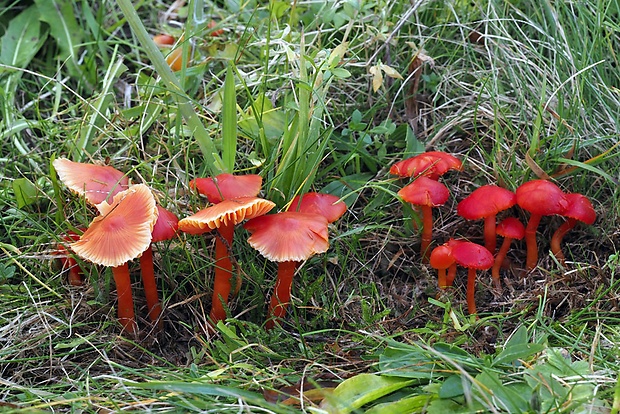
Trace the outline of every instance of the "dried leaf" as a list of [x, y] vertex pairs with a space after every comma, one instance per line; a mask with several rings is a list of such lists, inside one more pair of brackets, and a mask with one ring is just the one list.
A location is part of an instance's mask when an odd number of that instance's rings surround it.
[[551, 178], [531, 157], [527, 151], [525, 155], [525, 160], [527, 164], [534, 173], [539, 179], [543, 179], [547, 180]]
[[373, 76], [372, 84], [373, 88], [373, 92], [377, 92], [379, 90], [383, 83], [383, 75], [381, 70], [378, 65], [376, 66], [372, 66], [369, 70], [369, 71]]
[[402, 80], [403, 78], [395, 69], [390, 66], [380, 63], [378, 66], [386, 75], [392, 78], [398, 79]]

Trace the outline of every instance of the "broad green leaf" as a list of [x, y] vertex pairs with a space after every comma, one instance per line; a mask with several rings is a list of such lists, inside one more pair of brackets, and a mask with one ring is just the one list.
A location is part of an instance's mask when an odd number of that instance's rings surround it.
[[[45, 34], [41, 30], [40, 15], [36, 6], [30, 6], [10, 21], [7, 30], [0, 39], [0, 64], [22, 68], [26, 67], [39, 50], [45, 40]], [[0, 68], [0, 73], [6, 70]]]
[[464, 391], [463, 382], [463, 378], [460, 374], [456, 374], [448, 377], [442, 384], [438, 394], [440, 398], [452, 398], [463, 395]]
[[528, 388], [519, 383], [519, 386], [513, 386], [509, 384], [504, 384], [500, 379], [496, 373], [486, 371], [474, 377], [480, 386], [478, 387], [472, 387], [473, 393], [487, 391], [485, 399], [493, 400], [495, 405], [510, 413], [521, 413], [526, 412], [529, 406], [530, 393], [526, 392]]
[[38, 190], [32, 182], [25, 178], [18, 178], [13, 181], [12, 185], [14, 192], [17, 205], [20, 209], [26, 206], [33, 204], [37, 201], [38, 197]]
[[63, 60], [69, 57], [75, 62], [77, 58], [78, 49], [83, 37], [83, 31], [76, 19], [73, 7], [74, 2], [67, 0], [34, 0], [40, 12], [40, 19], [49, 24], [51, 36], [54, 37], [61, 51], [60, 59]]
[[321, 408], [332, 414], [346, 414], [397, 390], [412, 384], [414, 380], [370, 374], [360, 374], [346, 380], [340, 384], [334, 389], [333, 393], [326, 398], [321, 405]]
[[260, 138], [261, 127], [266, 138], [271, 145], [276, 145], [287, 127], [285, 113], [280, 109], [274, 108], [270, 100], [262, 94], [255, 99], [252, 107], [243, 117], [238, 124], [241, 129], [254, 138]]
[[406, 413], [424, 412], [425, 407], [427, 407], [430, 402], [437, 398], [437, 396], [433, 394], [424, 394], [400, 399], [396, 401], [386, 403], [378, 404], [365, 412], [365, 414], [383, 414]]
[[545, 345], [539, 344], [517, 344], [508, 346], [503, 349], [498, 356], [493, 359], [492, 366], [497, 366], [503, 364], [511, 364], [515, 363], [519, 360], [527, 359], [535, 354], [539, 353], [545, 349]]

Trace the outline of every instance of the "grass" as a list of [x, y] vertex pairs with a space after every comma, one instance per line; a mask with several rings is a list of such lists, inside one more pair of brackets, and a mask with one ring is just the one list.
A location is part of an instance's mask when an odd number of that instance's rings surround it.
[[[618, 412], [620, 405], [618, 378], [618, 166], [620, 3], [616, 2], [456, 1], [400, 2], [213, 2], [196, 0], [179, 9], [160, 2], [140, 2], [136, 17], [121, 8], [125, 1], [91, 3], [59, 0], [56, 18], [69, 32], [51, 26], [47, 2], [5, 2], [0, 10], [0, 226], [0, 405], [3, 410], [83, 411], [117, 410], [293, 412], [377, 412]], [[190, 179], [224, 170], [262, 174], [264, 194], [282, 208], [295, 194], [313, 189], [341, 195], [350, 211], [330, 228], [331, 250], [306, 262], [296, 275], [293, 303], [282, 328], [266, 332], [262, 327], [277, 268], [244, 243], [247, 233], [240, 228], [234, 242], [235, 260], [245, 283], [230, 304], [230, 318], [213, 333], [205, 326], [210, 304], [213, 237], [180, 237], [156, 247], [156, 268], [165, 311], [165, 333], [150, 334], [137, 266], [134, 293], [143, 334], [138, 341], [122, 337], [116, 319], [114, 286], [108, 271], [83, 262], [87, 284], [71, 288], [55, 262], [55, 246], [64, 231], [90, 223], [94, 212], [57, 182], [50, 170], [51, 159], [61, 156], [84, 161], [106, 161], [154, 189], [160, 202], [183, 218], [207, 204], [187, 187]], [[535, 271], [523, 276], [525, 244], [516, 242], [510, 254], [515, 270], [503, 274], [504, 294], [495, 298], [488, 275], [479, 278], [477, 290], [478, 320], [466, 315], [464, 273], [459, 273], [455, 288], [437, 298], [436, 273], [420, 261], [415, 211], [394, 196], [403, 185], [388, 174], [392, 163], [425, 150], [443, 150], [463, 158], [465, 169], [444, 178], [452, 194], [447, 204], [435, 210], [435, 244], [457, 236], [480, 242], [482, 223], [465, 221], [454, 214], [458, 202], [480, 185], [496, 183], [513, 190], [526, 180], [551, 176], [564, 191], [585, 193], [592, 201], [599, 217], [593, 227], [579, 226], [565, 238], [566, 268], [549, 255], [547, 241], [563, 219], [545, 218], [539, 232], [541, 258]], [[184, 40], [178, 44], [193, 57], [179, 72], [171, 73], [135, 24], [144, 25], [147, 34], [169, 33]], [[377, 70], [384, 75], [377, 92], [371, 88]], [[287, 398], [302, 394], [307, 398], [290, 406]], [[212, 37], [211, 19], [225, 32]]]

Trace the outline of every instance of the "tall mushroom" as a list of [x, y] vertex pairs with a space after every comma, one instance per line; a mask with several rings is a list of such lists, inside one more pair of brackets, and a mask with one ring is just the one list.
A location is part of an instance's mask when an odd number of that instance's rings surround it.
[[521, 208], [530, 212], [530, 218], [526, 227], [525, 236], [527, 252], [526, 267], [528, 271], [536, 267], [538, 260], [538, 249], [536, 237], [536, 232], [542, 216], [549, 215], [562, 214], [566, 209], [568, 205], [565, 195], [558, 186], [549, 181], [543, 180], [533, 180], [520, 185], [516, 191], [517, 203]]
[[215, 266], [215, 272], [211, 311], [210, 315], [211, 323], [215, 324], [226, 317], [225, 306], [228, 302], [231, 288], [232, 266], [229, 251], [233, 238], [235, 225], [245, 220], [264, 215], [274, 207], [276, 203], [257, 197], [240, 197], [229, 199], [224, 199], [219, 203], [204, 209], [179, 221], [178, 225], [180, 230], [195, 235], [207, 233], [216, 228], [219, 235], [216, 239]]
[[432, 240], [432, 228], [433, 224], [432, 207], [436, 207], [444, 204], [449, 199], [449, 193], [445, 185], [424, 176], [420, 176], [410, 184], [402, 188], [398, 193], [403, 201], [419, 206], [421, 210], [423, 226], [421, 237], [421, 254], [426, 262], [430, 254], [429, 247]]
[[476, 271], [490, 269], [494, 262], [493, 255], [483, 246], [470, 242], [464, 242], [460, 243], [453, 248], [452, 255], [458, 265], [468, 268], [467, 295], [467, 304], [469, 314], [476, 314], [477, 312], [475, 301], [475, 293]]
[[502, 291], [500, 276], [500, 269], [506, 257], [513, 239], [519, 240], [523, 238], [525, 234], [525, 228], [521, 221], [513, 217], [508, 217], [499, 223], [496, 228], [496, 233], [499, 235], [504, 237], [502, 244], [496, 256], [492, 270], [492, 280], [498, 293]]
[[329, 246], [328, 237], [328, 220], [323, 216], [319, 214], [288, 211], [270, 215], [261, 216], [248, 221], [244, 226], [251, 234], [247, 242], [269, 261], [278, 262], [278, 271], [275, 289], [270, 301], [269, 316], [266, 325], [267, 330], [273, 328], [285, 314], [290, 301], [292, 281], [295, 271], [301, 262], [316, 254], [326, 252]]
[[332, 223], [339, 219], [347, 210], [346, 204], [340, 200], [340, 198], [334, 195], [322, 193], [310, 192], [295, 197], [291, 202], [288, 211], [297, 211], [305, 213], [313, 213], [322, 215], [327, 219], [328, 223]]
[[77, 242], [72, 243], [70, 247], [80, 257], [96, 264], [111, 267], [116, 285], [118, 298], [118, 317], [125, 331], [132, 335], [137, 335], [138, 329], [136, 323], [129, 270], [127, 262], [141, 255], [149, 246], [151, 242], [151, 233], [158, 216], [155, 200], [150, 190], [146, 185], [138, 184], [122, 192], [118, 193], [110, 203], [104, 201], [97, 205], [100, 215], [96, 217]]
[[592, 225], [596, 219], [596, 213], [592, 204], [586, 196], [576, 193], [566, 193], [567, 209], [561, 214], [568, 219], [554, 233], [551, 239], [550, 247], [552, 252], [557, 259], [564, 265], [565, 261], [565, 257], [561, 248], [561, 243], [566, 233], [572, 229], [580, 222], [582, 222], [588, 225]]
[[495, 185], [484, 185], [475, 190], [457, 205], [457, 214], [462, 217], [468, 220], [475, 220], [484, 219], [484, 234], [485, 246], [493, 255], [496, 250], [496, 215], [500, 212], [512, 207], [516, 204], [516, 196], [513, 192]]
[[428, 151], [407, 159], [398, 162], [390, 167], [390, 173], [402, 177], [416, 177], [421, 175], [436, 180], [441, 176], [450, 170], [456, 170], [460, 171], [462, 168], [462, 162], [457, 158], [444, 152], [438, 151]]

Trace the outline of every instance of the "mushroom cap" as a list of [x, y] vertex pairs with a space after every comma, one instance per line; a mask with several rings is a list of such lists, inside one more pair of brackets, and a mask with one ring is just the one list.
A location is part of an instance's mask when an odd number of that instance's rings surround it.
[[204, 209], [191, 216], [184, 218], [178, 222], [178, 228], [182, 231], [196, 235], [208, 232], [223, 225], [236, 225], [244, 220], [253, 218], [264, 215], [274, 207], [276, 203], [257, 197], [240, 197], [232, 199], [225, 199], [219, 203]]
[[467, 197], [457, 204], [457, 214], [462, 217], [468, 220], [475, 220], [495, 215], [501, 211], [508, 209], [516, 204], [516, 195], [512, 191], [493, 185], [485, 185], [476, 189]]
[[248, 238], [248, 243], [267, 259], [274, 262], [297, 261], [303, 261], [318, 253], [323, 253], [329, 248], [328, 235], [328, 220], [323, 216], [318, 214], [295, 212], [288, 211], [270, 215], [265, 215], [248, 221], [244, 226], [252, 235]]
[[427, 176], [432, 179], [436, 180], [442, 175], [451, 170], [462, 170], [462, 162], [457, 158], [444, 152], [438, 151], [429, 151], [407, 159], [398, 162], [390, 168], [390, 173], [402, 177], [415, 177], [420, 175]]
[[88, 203], [94, 206], [101, 203], [107, 199], [111, 200], [115, 195], [125, 190], [129, 187], [129, 178], [123, 173], [110, 166], [75, 162], [71, 161], [66, 158], [58, 158], [53, 161], [53, 166], [62, 182], [72, 191], [80, 195], [83, 195]]
[[401, 189], [397, 194], [405, 201], [415, 205], [421, 205], [433, 207], [442, 205], [449, 199], [449, 192], [445, 185], [434, 180], [423, 176], [420, 176], [414, 181]]
[[158, 213], [158, 217], [152, 231], [152, 243], [171, 239], [175, 236], [178, 229], [178, 220], [177, 216], [173, 213], [164, 208], [157, 204]]
[[452, 265], [456, 261], [452, 255], [452, 248], [445, 244], [435, 247], [430, 255], [429, 262], [431, 266], [436, 269], [446, 269]]
[[519, 219], [512, 217], [508, 217], [501, 221], [496, 227], [496, 234], [497, 234], [503, 237], [519, 240], [525, 236], [525, 228]]
[[567, 208], [562, 215], [566, 217], [575, 219], [589, 225], [593, 224], [596, 218], [596, 213], [592, 204], [586, 196], [578, 193], [570, 193], [565, 195], [568, 204]]
[[452, 254], [457, 264], [463, 267], [480, 270], [484, 269], [488, 269], [492, 267], [494, 263], [494, 258], [490, 251], [483, 246], [470, 242], [465, 241], [456, 245], [452, 250]]
[[105, 201], [98, 205], [101, 215], [96, 217], [77, 242], [70, 244], [71, 249], [78, 255], [84, 259], [100, 265], [109, 266], [119, 266], [139, 256], [151, 245], [151, 233], [158, 216], [158, 212], [154, 198], [149, 188], [143, 184], [138, 184], [116, 195], [110, 205]]
[[197, 178], [189, 182], [190, 187], [195, 189], [201, 194], [205, 195], [210, 203], [216, 204], [220, 202], [224, 199], [229, 199], [243, 197], [254, 197], [258, 195], [262, 184], [262, 176], [250, 174], [248, 175], [234, 175], [226, 173], [222, 173], [212, 178]]
[[331, 224], [337, 220], [346, 212], [347, 208], [346, 204], [340, 200], [340, 198], [334, 195], [314, 192], [310, 192], [305, 194], [299, 195], [294, 198], [289, 206], [288, 211], [297, 211], [305, 213], [313, 213], [323, 215]]
[[525, 183], [518, 187], [516, 191], [517, 203], [521, 208], [528, 211], [533, 214], [540, 215], [547, 215], [562, 214], [566, 209], [568, 205], [565, 195], [559, 187], [551, 182], [546, 180], [533, 180]]

